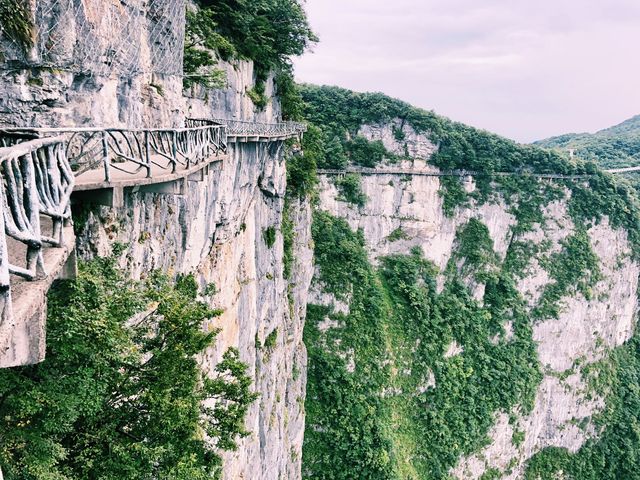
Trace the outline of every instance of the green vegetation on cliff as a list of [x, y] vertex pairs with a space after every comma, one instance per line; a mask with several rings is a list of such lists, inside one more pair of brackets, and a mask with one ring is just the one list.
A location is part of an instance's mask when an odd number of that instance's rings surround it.
[[[313, 228], [317, 267], [316, 288], [333, 295], [343, 306], [310, 305], [304, 337], [309, 353], [307, 425], [303, 455], [303, 471], [307, 478], [345, 479], [357, 471], [360, 479], [447, 479], [462, 456], [480, 452], [498, 411], [509, 415], [511, 420], [530, 411], [542, 374], [532, 333], [534, 323], [559, 316], [567, 296], [591, 299], [593, 286], [602, 278], [599, 261], [591, 246], [587, 230], [606, 216], [611, 227], [625, 229], [636, 260], [640, 255], [640, 211], [635, 190], [625, 180], [602, 172], [597, 165], [536, 147], [522, 145], [439, 117], [380, 94], [360, 94], [337, 88], [304, 85], [301, 89], [307, 117], [314, 126], [317, 166], [340, 169], [347, 163], [371, 166], [391, 156], [368, 155], [364, 161], [348, 150], [364, 124], [392, 124], [396, 142], [406, 140], [406, 124], [429, 138], [440, 148], [428, 161], [443, 169], [473, 170], [487, 175], [475, 177], [475, 191], [467, 193], [458, 177], [440, 179], [444, 213], [453, 216], [458, 208], [502, 201], [516, 221], [511, 228], [514, 235], [503, 261], [495, 253], [487, 227], [474, 216], [458, 230], [451, 259], [443, 272], [438, 272], [418, 251], [378, 259], [378, 268], [369, 263], [362, 232], [353, 232], [345, 221], [317, 211]], [[606, 399], [606, 410], [592, 419], [602, 433], [574, 454], [558, 449], [546, 449], [530, 460], [527, 479], [552, 479], [559, 472], [570, 480], [589, 479], [640, 478], [638, 463], [640, 376], [638, 338], [599, 363], [581, 368], [592, 389]], [[521, 235], [539, 225], [544, 229], [549, 208], [564, 216], [562, 203], [575, 227], [551, 254], [547, 244], [523, 240]], [[550, 278], [535, 305], [528, 306], [516, 287], [534, 258]], [[542, 180], [531, 175], [539, 172], [589, 176], [584, 178]], [[524, 440], [524, 433], [515, 428], [512, 441], [517, 448]], [[499, 478], [505, 473], [490, 468], [482, 478]], [[436, 293], [436, 274], [443, 274], [444, 289]], [[477, 302], [471, 292], [484, 287], [483, 303]], [[498, 171], [518, 173], [513, 176], [491, 176]], [[339, 179], [335, 181], [341, 196], [347, 200]], [[333, 163], [328, 144], [339, 159]]]
[[367, 198], [365, 194], [363, 193], [361, 185], [361, 176], [357, 174], [347, 174], [343, 177], [336, 180], [336, 185], [340, 194], [339, 198], [345, 201], [361, 207], [365, 205]]
[[[30, 9], [28, 3], [20, 0], [0, 0], [0, 34], [18, 45], [25, 50], [30, 48], [34, 44], [33, 35], [33, 27]], [[3, 57], [2, 53], [0, 50], [0, 61]]]
[[292, 80], [290, 57], [301, 55], [308, 46], [318, 40], [310, 28], [306, 15], [301, 3], [297, 0], [259, 0], [248, 2], [240, 0], [197, 0], [198, 9], [187, 14], [185, 61], [186, 87], [193, 83], [206, 83], [199, 80], [208, 75], [216, 62], [211, 52], [215, 52], [223, 60], [244, 59], [253, 60], [255, 71], [255, 85], [248, 93], [258, 108], [262, 108], [266, 105], [265, 86], [269, 73], [275, 73], [278, 93], [284, 100], [285, 111], [292, 112], [295, 108], [295, 87]]
[[250, 378], [235, 349], [229, 349], [210, 377], [204, 374], [196, 357], [213, 343], [217, 333], [214, 329], [203, 330], [203, 322], [219, 313], [200, 300], [197, 284], [192, 276], [181, 277], [175, 282], [156, 272], [143, 282], [128, 281], [110, 259], [99, 259], [81, 265], [78, 280], [61, 282], [50, 292], [47, 328], [47, 358], [39, 365], [0, 370], [0, 465], [7, 480], [143, 479], [192, 480], [218, 478], [222, 461], [216, 451], [234, 449], [238, 438], [248, 434], [243, 427], [245, 412], [256, 397], [250, 390]]
[[[359, 93], [333, 86], [300, 85], [300, 91], [305, 104], [305, 119], [322, 129], [328, 139], [337, 137], [343, 140], [348, 150], [348, 139], [356, 138], [361, 126], [368, 124], [389, 124], [399, 120], [400, 126], [395, 128], [395, 139], [404, 138], [403, 128], [410, 125], [417, 133], [426, 133], [432, 142], [440, 146], [430, 162], [443, 169], [463, 169], [489, 173], [501, 171], [525, 171], [575, 174], [593, 172], [593, 168], [586, 164], [569, 162], [559, 154], [539, 148], [520, 145], [503, 137], [456, 122], [379, 93]], [[375, 164], [382, 159], [377, 153], [368, 160]]]
[[[361, 232], [353, 232], [345, 221], [317, 211], [313, 225], [316, 261], [319, 268], [318, 286], [348, 305], [348, 313], [334, 311], [331, 307], [310, 305], [304, 335], [309, 354], [308, 390], [306, 403], [307, 426], [303, 451], [303, 470], [307, 478], [350, 479], [356, 471], [360, 479], [445, 479], [461, 455], [476, 452], [485, 442], [496, 411], [508, 411], [517, 405], [525, 412], [533, 406], [533, 397], [541, 376], [529, 318], [522, 299], [515, 289], [516, 267], [527, 263], [522, 249], [510, 250], [508, 259], [500, 269], [485, 226], [475, 218], [459, 231], [455, 254], [450, 263], [444, 290], [436, 293], [436, 269], [417, 249], [406, 255], [383, 257], [377, 269], [369, 263]], [[460, 280], [468, 274], [478, 275], [487, 282], [484, 306], [477, 302]], [[444, 354], [454, 345], [462, 346], [462, 351], [449, 357]], [[505, 328], [508, 323], [513, 336], [507, 341]], [[460, 260], [465, 266], [459, 272], [456, 266]]]
[[[344, 307], [309, 305], [304, 337], [309, 353], [306, 431], [303, 452], [304, 478], [351, 479], [355, 471], [361, 479], [447, 479], [461, 456], [478, 452], [488, 441], [487, 435], [497, 412], [526, 414], [530, 411], [542, 375], [531, 327], [541, 318], [557, 317], [563, 296], [578, 292], [587, 297], [600, 276], [598, 261], [582, 228], [565, 240], [559, 253], [547, 254], [545, 245], [513, 240], [502, 262], [495, 253], [487, 227], [477, 218], [471, 218], [457, 233], [453, 254], [444, 273], [445, 283], [441, 294], [436, 291], [437, 270], [416, 248], [406, 255], [381, 257], [377, 268], [369, 263], [362, 231], [353, 232], [345, 220], [316, 211], [312, 228], [318, 272], [315, 287], [333, 295]], [[638, 478], [636, 451], [640, 445], [640, 435], [633, 433], [640, 421], [640, 352], [637, 338], [606, 361], [584, 368], [598, 394], [607, 395], [607, 408], [597, 422], [608, 427], [603, 438], [590, 441], [576, 457], [557, 449], [547, 449], [531, 460], [527, 479], [546, 479], [561, 468], [571, 479]], [[534, 257], [547, 269], [553, 281], [546, 287], [536, 309], [530, 311], [515, 285]], [[468, 284], [484, 287], [483, 304], [475, 300]], [[516, 446], [523, 441], [523, 433], [515, 430], [513, 441]], [[484, 478], [500, 478], [500, 472], [489, 470]]]

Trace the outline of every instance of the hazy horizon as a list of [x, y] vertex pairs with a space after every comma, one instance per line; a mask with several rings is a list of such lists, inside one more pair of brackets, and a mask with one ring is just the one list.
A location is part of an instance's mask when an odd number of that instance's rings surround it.
[[640, 41], [640, 5], [631, 0], [614, 0], [607, 2], [568, 0], [556, 2], [545, 0], [535, 3], [488, 0], [479, 4], [470, 0], [397, 0], [391, 4], [382, 0], [307, 0], [306, 6], [312, 26], [320, 38], [320, 43], [310, 52], [295, 61], [297, 81], [335, 85], [359, 91], [379, 91], [456, 120], [524, 142], [570, 133], [592, 132], [612, 126], [640, 113], [640, 93], [636, 82], [640, 71], [640, 58], [630, 53]]

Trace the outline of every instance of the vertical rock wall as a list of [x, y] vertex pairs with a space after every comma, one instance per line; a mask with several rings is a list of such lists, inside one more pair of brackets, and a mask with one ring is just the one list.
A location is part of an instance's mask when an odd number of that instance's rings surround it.
[[[636, 327], [638, 306], [637, 293], [640, 265], [633, 257], [626, 231], [611, 227], [608, 217], [587, 227], [591, 249], [597, 257], [601, 276], [588, 298], [576, 291], [562, 297], [559, 318], [545, 318], [533, 323], [532, 330], [543, 378], [537, 387], [532, 411], [524, 414], [518, 409], [496, 412], [489, 444], [479, 452], [461, 459], [450, 474], [458, 479], [477, 479], [487, 472], [500, 474], [498, 478], [513, 479], [522, 478], [526, 461], [545, 447], [563, 447], [574, 453], [589, 439], [599, 436], [600, 428], [592, 419], [604, 409], [606, 392], [594, 392], [585, 373], [590, 365], [607, 358], [613, 349], [622, 345], [631, 338]], [[375, 265], [382, 256], [408, 253], [417, 246], [440, 271], [438, 289], [442, 288], [448, 263], [456, 251], [456, 232], [473, 217], [487, 227], [494, 251], [501, 263], [516, 242], [531, 242], [551, 255], [562, 250], [564, 241], [577, 230], [567, 210], [571, 194], [567, 189], [564, 199], [553, 201], [543, 207], [543, 221], [524, 233], [513, 233], [517, 219], [500, 194], [480, 206], [474, 199], [466, 206], [457, 208], [452, 216], [444, 215], [439, 177], [390, 174], [362, 175], [361, 187], [368, 200], [365, 206], [359, 207], [343, 200], [334, 177], [320, 176], [319, 208], [347, 220], [352, 230], [362, 230], [370, 259]], [[554, 281], [537, 258], [527, 258], [527, 266], [519, 278], [517, 288], [531, 310], [537, 304], [546, 286]], [[387, 166], [391, 169], [405, 168], [420, 171], [433, 169], [428, 160], [435, 148], [426, 137], [409, 130], [405, 140], [414, 160]], [[362, 126], [359, 133], [372, 140], [382, 140], [388, 150], [400, 154], [404, 148], [393, 138], [391, 125]], [[310, 303], [332, 306], [338, 312], [348, 312], [349, 306], [326, 294], [314, 280]], [[468, 278], [467, 285], [477, 301], [484, 302], [485, 286]], [[462, 353], [464, 346], [453, 345], [445, 357]], [[476, 186], [470, 179], [464, 187], [471, 193]], [[521, 432], [523, 438], [517, 445], [513, 439], [515, 432]], [[510, 341], [510, 326], [505, 326], [505, 341]], [[434, 379], [433, 388], [438, 388], [438, 380]]]
[[[225, 477], [231, 479], [299, 478], [303, 432], [306, 354], [302, 340], [307, 291], [311, 276], [310, 207], [306, 202], [292, 201], [289, 211], [296, 227], [293, 251], [295, 266], [290, 279], [283, 278], [283, 242], [280, 230], [285, 206], [286, 170], [282, 143], [231, 145], [226, 160], [214, 164], [203, 181], [189, 181], [183, 195], [144, 193], [133, 188], [126, 191], [124, 208], [116, 209], [86, 204], [75, 208], [74, 220], [79, 231], [76, 244], [79, 258], [86, 259], [119, 251], [119, 261], [133, 278], [141, 278], [155, 268], [175, 273], [194, 272], [203, 286], [214, 283], [217, 293], [210, 298], [212, 306], [225, 312], [211, 323], [221, 329], [216, 346], [201, 359], [204, 369], [212, 369], [229, 346], [237, 347], [250, 368], [259, 397], [250, 410], [246, 425], [251, 435], [240, 443], [238, 451], [225, 456]], [[181, 70], [184, 35], [184, 3], [180, 0], [126, 0], [115, 2], [100, 0], [40, 0], [32, 4], [38, 34], [33, 51], [23, 52], [0, 34], [0, 47], [6, 56], [0, 72], [0, 125], [61, 127], [90, 126], [114, 126], [137, 128], [180, 126], [186, 117], [276, 121], [280, 114], [272, 78], [267, 83], [268, 107], [259, 113], [245, 94], [253, 85], [253, 64], [247, 61], [219, 65], [227, 72], [227, 87], [212, 92], [197, 88], [183, 93], [181, 77], [170, 67], [177, 62]], [[276, 231], [276, 242], [270, 246], [265, 242], [264, 231], [272, 226]], [[40, 41], [47, 38], [56, 40], [51, 45]]]
[[94, 126], [153, 127], [179, 125], [183, 118], [182, 81], [181, 77], [185, 18], [182, 0], [166, 0], [113, 2], [102, 0], [39, 0], [30, 4], [35, 21], [33, 49], [26, 51], [4, 36], [0, 35], [0, 50], [3, 54], [0, 72], [0, 125], [53, 127]]
[[[251, 407], [246, 424], [251, 435], [240, 443], [238, 451], [225, 455], [226, 479], [294, 479], [299, 477], [304, 417], [303, 404], [305, 385], [306, 354], [302, 341], [302, 331], [306, 306], [306, 295], [312, 272], [310, 241], [310, 208], [307, 203], [294, 201], [289, 209], [296, 226], [293, 252], [295, 263], [290, 280], [283, 277], [283, 243], [281, 229], [283, 215], [286, 171], [282, 152], [274, 145], [248, 143], [232, 148], [227, 160], [216, 164], [203, 182], [189, 182], [185, 195], [130, 192], [126, 195], [124, 208], [91, 207], [76, 218], [80, 227], [77, 244], [80, 258], [111, 254], [115, 244], [121, 249], [119, 262], [137, 279], [157, 268], [176, 273], [195, 272], [202, 286], [214, 283], [217, 293], [210, 298], [212, 307], [223, 309], [224, 313], [211, 321], [211, 325], [221, 329], [216, 346], [201, 359], [205, 369], [214, 367], [229, 346], [238, 347], [254, 378], [254, 388], [261, 396]], [[265, 240], [265, 231], [271, 227], [276, 230], [276, 242], [270, 247]]]

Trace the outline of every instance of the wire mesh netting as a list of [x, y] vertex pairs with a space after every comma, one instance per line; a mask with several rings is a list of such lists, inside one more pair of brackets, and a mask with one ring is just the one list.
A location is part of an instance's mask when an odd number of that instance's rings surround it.
[[[32, 8], [35, 45], [22, 60], [27, 63], [72, 71], [89, 75], [132, 75], [149, 71], [166, 75], [182, 75], [185, 11], [185, 0], [37, 0]], [[10, 48], [14, 53], [18, 49]]]

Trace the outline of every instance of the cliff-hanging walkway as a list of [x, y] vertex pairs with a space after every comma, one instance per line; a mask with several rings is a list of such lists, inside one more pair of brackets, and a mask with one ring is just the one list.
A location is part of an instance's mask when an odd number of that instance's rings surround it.
[[[122, 206], [125, 187], [164, 193], [183, 193], [187, 180], [202, 180], [213, 162], [224, 161], [230, 144], [253, 142], [268, 145], [301, 136], [306, 129], [305, 125], [291, 122], [267, 123], [220, 120], [186, 119], [185, 127], [162, 129], [85, 128], [0, 128], [0, 198], [4, 212], [0, 217], [0, 367], [33, 363], [41, 360], [44, 354], [44, 340], [34, 347], [22, 348], [19, 343], [30, 337], [34, 328], [42, 328], [43, 303], [49, 286], [55, 278], [72, 275], [75, 269], [74, 248], [70, 203], [72, 192], [79, 198], [114, 206]], [[522, 175], [545, 179], [586, 179], [591, 175], [519, 172], [435, 171], [401, 168], [384, 168], [349, 167], [343, 170], [318, 170], [321, 175], [343, 175], [349, 173], [375, 175], [489, 177]], [[609, 170], [613, 174], [640, 171], [640, 166]]]
[[[269, 123], [188, 119], [184, 128], [157, 129], [87, 128], [0, 128], [0, 172], [3, 181], [0, 187], [0, 200], [4, 209], [0, 219], [0, 368], [38, 362], [44, 357], [44, 335], [36, 335], [34, 329], [42, 329], [46, 293], [53, 279], [74, 274], [75, 267], [73, 231], [71, 225], [71, 195], [86, 196], [89, 200], [112, 205], [122, 205], [124, 187], [146, 187], [155, 192], [182, 193], [181, 187], [188, 179], [204, 178], [211, 163], [224, 161], [229, 145], [235, 143], [256, 142], [267, 145], [301, 136], [306, 129], [305, 125], [291, 122]], [[30, 344], [30, 337], [38, 337], [37, 345]]]
[[[342, 169], [318, 169], [318, 174], [330, 176], [343, 176], [350, 173], [368, 176], [371, 175], [391, 175], [414, 176], [441, 177], [498, 177], [525, 176], [540, 179], [553, 179], [584, 180], [594, 176], [591, 174], [581, 174], [539, 173], [527, 171], [511, 172], [489, 172], [462, 170], [430, 170], [403, 168], [379, 168], [357, 167], [352, 166]], [[640, 171], [640, 166], [615, 169], [607, 169], [603, 171], [613, 174], [627, 173]]]

